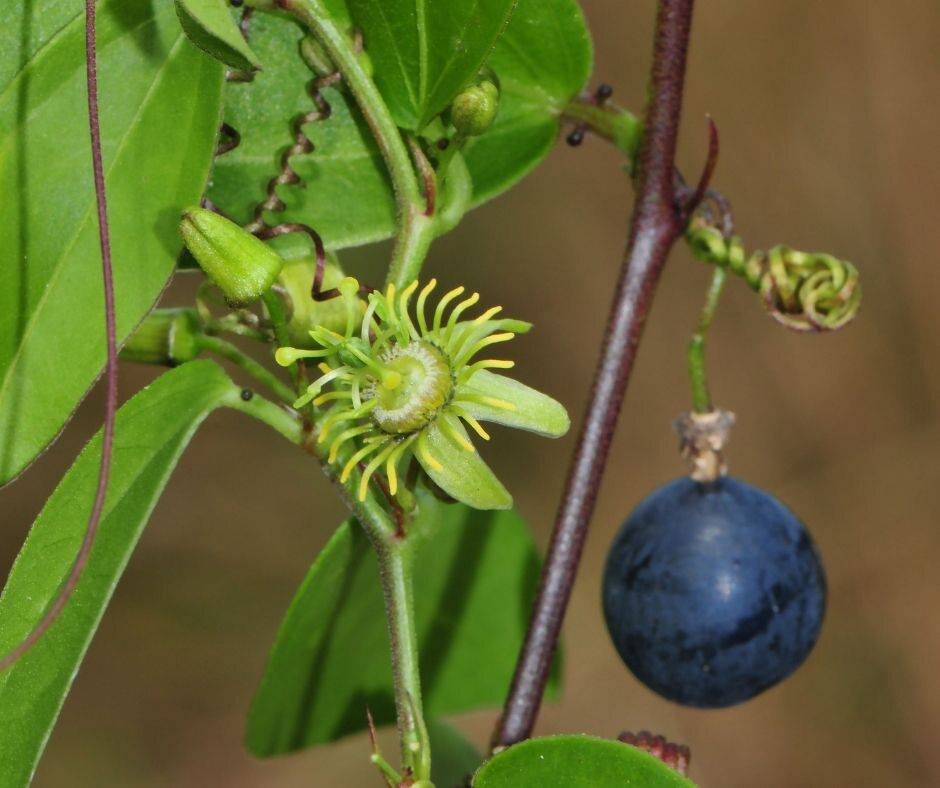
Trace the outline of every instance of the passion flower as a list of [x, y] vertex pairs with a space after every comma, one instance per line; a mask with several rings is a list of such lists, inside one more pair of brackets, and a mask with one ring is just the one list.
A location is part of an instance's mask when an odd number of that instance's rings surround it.
[[437, 284], [433, 279], [418, 293], [412, 318], [410, 302], [419, 285], [415, 281], [399, 293], [391, 284], [385, 293], [371, 292], [364, 315], [358, 299], [359, 283], [348, 276], [338, 285], [348, 313], [344, 335], [320, 326], [309, 332], [316, 349], [281, 347], [275, 356], [284, 367], [304, 358], [318, 358], [321, 374], [295, 403], [296, 408], [312, 403], [318, 410], [318, 442], [326, 448], [327, 461], [340, 467], [340, 480], [346, 482], [357, 466], [363, 467], [357, 495], [364, 500], [371, 477], [383, 472], [392, 495], [397, 493], [400, 469], [413, 457], [436, 485], [457, 500], [479, 509], [509, 508], [512, 497], [475, 450], [466, 427], [485, 440], [490, 438], [480, 422], [493, 422], [555, 438], [564, 434], [570, 425], [567, 413], [559, 402], [515, 380], [490, 371], [513, 368], [513, 361], [493, 358], [475, 359], [484, 349], [530, 330], [531, 323], [498, 317], [502, 307], [492, 307], [473, 319], [460, 319], [479, 299], [477, 292], [461, 300], [465, 287], [458, 287], [446, 293], [429, 314], [428, 299]]

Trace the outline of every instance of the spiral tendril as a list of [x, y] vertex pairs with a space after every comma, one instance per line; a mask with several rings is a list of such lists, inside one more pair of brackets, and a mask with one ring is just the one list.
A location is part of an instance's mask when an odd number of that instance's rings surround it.
[[861, 289], [858, 272], [854, 265], [825, 253], [807, 253], [780, 244], [767, 251], [756, 250], [748, 254], [740, 237], [735, 235], [726, 236], [713, 224], [706, 210], [694, 215], [686, 231], [686, 239], [694, 256], [699, 260], [727, 269], [744, 280], [762, 299], [771, 316], [786, 327], [799, 331], [827, 331], [841, 328], [856, 316], [861, 300]]
[[[314, 108], [307, 112], [296, 115], [291, 123], [293, 143], [283, 150], [279, 158], [280, 171], [267, 182], [264, 198], [253, 209], [251, 221], [244, 226], [245, 230], [264, 240], [295, 232], [305, 233], [312, 239], [317, 264], [311, 290], [311, 297], [319, 302], [340, 296], [338, 289], [324, 290], [322, 286], [325, 270], [326, 255], [322, 238], [313, 228], [305, 224], [289, 223], [270, 224], [265, 217], [266, 212], [279, 213], [286, 209], [286, 205], [277, 192], [279, 186], [302, 184], [303, 180], [293, 167], [291, 161], [296, 156], [312, 153], [314, 145], [304, 132], [304, 125], [329, 120], [333, 109], [321, 92], [325, 88], [337, 85], [343, 78], [339, 71], [316, 75], [307, 85], [307, 91], [314, 103]], [[237, 148], [241, 142], [241, 134], [229, 124], [223, 123], [220, 129], [220, 141], [215, 156], [220, 156]], [[249, 7], [244, 9], [239, 25], [240, 32], [247, 42], [249, 35], [249, 24], [254, 9]], [[255, 75], [229, 71], [225, 78], [231, 82], [251, 82]], [[357, 35], [355, 43], [356, 50], [361, 49], [361, 38]], [[371, 292], [372, 288], [362, 287], [363, 294]], [[206, 200], [207, 207], [218, 210]]]

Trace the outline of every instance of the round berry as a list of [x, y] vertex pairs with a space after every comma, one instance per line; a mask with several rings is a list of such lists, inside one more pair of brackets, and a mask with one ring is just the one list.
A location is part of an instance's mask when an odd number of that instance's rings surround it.
[[638, 679], [661, 696], [682, 704], [706, 708], [726, 707], [750, 699], [788, 676], [804, 661], [818, 639], [826, 603], [825, 574], [810, 535], [800, 521], [774, 497], [737, 479], [726, 477], [705, 485], [684, 477], [659, 488], [641, 502], [622, 527], [609, 552], [603, 583], [603, 606], [608, 629], [621, 658]]

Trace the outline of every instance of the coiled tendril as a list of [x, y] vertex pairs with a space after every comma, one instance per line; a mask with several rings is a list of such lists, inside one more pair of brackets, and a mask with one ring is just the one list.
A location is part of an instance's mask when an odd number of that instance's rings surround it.
[[748, 255], [739, 236], [726, 237], [710, 220], [707, 210], [694, 215], [686, 231], [686, 239], [695, 258], [729, 270], [746, 281], [752, 289], [760, 294], [771, 316], [783, 325], [798, 331], [826, 331], [841, 328], [855, 317], [862, 299], [858, 271], [852, 264], [825, 253], [806, 253], [780, 244], [767, 251], [757, 250]]

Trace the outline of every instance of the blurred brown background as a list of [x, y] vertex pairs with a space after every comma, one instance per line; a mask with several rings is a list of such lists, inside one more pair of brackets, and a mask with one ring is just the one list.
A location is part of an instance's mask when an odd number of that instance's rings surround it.
[[[614, 530], [641, 496], [682, 471], [669, 422], [689, 404], [683, 353], [710, 273], [679, 247], [664, 277], [624, 411], [566, 628], [567, 670], [564, 698], [542, 711], [539, 732], [580, 731], [612, 736], [624, 729], [648, 728], [692, 745], [692, 775], [704, 788], [830, 786], [920, 786], [940, 783], [940, 752], [933, 740], [940, 713], [938, 584], [940, 483], [938, 468], [938, 274], [940, 7], [932, 0], [890, 4], [871, 0], [716, 1], [698, 4], [680, 162], [692, 174], [704, 158], [707, 111], [720, 125], [723, 151], [716, 183], [735, 203], [738, 228], [750, 246], [778, 243], [829, 251], [855, 261], [863, 272], [865, 304], [857, 324], [831, 337], [789, 334], [765, 317], [755, 295], [731, 282], [713, 334], [710, 356], [715, 399], [740, 418], [730, 454], [733, 472], [776, 493], [808, 522], [827, 563], [831, 592], [829, 618], [817, 649], [793, 679], [740, 708], [717, 712], [685, 711], [654, 696], [630, 677], [609, 644], [599, 611], [599, 571]], [[300, 578], [342, 514], [317, 468], [263, 427], [221, 412], [203, 426], [153, 517], [77, 680], [36, 778], [37, 786], [376, 786], [364, 737], [269, 763], [254, 762], [241, 748], [244, 715], [281, 616]], [[579, 421], [625, 236], [631, 194], [617, 156], [601, 142], [589, 139], [580, 150], [559, 146], [540, 169], [507, 196], [475, 212], [432, 253], [429, 271], [477, 288], [538, 327], [514, 349], [521, 377], [560, 397]], [[597, 79], [613, 83], [619, 102], [638, 109], [643, 100], [654, 2], [584, 0], [597, 45]], [[496, 434], [487, 456], [505, 477], [541, 544], [546, 541], [574, 437], [556, 442]], [[53, 450], [0, 498], [3, 514], [0, 552], [8, 565], [44, 499], [100, 418], [100, 398], [93, 396]], [[455, 722], [480, 745], [486, 741], [493, 713], [460, 716]], [[150, 369], [124, 368], [122, 390], [127, 396], [152, 376]], [[347, 256], [353, 270], [378, 270], [382, 249]], [[167, 300], [182, 299], [189, 287], [172, 288]]]

